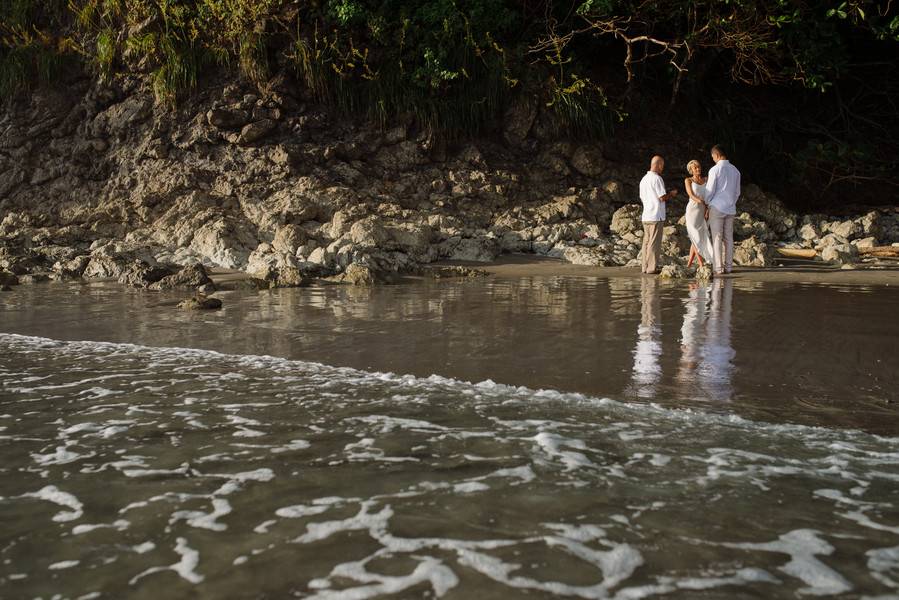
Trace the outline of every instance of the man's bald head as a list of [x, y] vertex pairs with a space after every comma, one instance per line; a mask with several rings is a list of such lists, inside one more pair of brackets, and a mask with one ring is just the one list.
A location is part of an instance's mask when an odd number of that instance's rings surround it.
[[657, 173], [661, 174], [663, 172], [665, 163], [663, 157], [659, 155], [654, 155], [651, 160], [651, 166], [650, 170]]

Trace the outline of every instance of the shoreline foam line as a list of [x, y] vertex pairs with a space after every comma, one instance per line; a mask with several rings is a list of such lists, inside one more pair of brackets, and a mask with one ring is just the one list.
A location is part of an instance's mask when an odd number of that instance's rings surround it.
[[419, 385], [435, 391], [458, 391], [462, 388], [488, 395], [506, 395], [503, 401], [514, 400], [533, 402], [559, 402], [606, 408], [643, 417], [650, 415], [678, 421], [699, 420], [712, 424], [748, 430], [761, 429], [767, 432], [799, 436], [803, 434], [833, 435], [837, 441], [846, 435], [860, 436], [879, 442], [899, 444], [899, 436], [883, 436], [856, 429], [840, 429], [798, 424], [755, 421], [733, 414], [708, 412], [691, 408], [668, 408], [653, 402], [644, 404], [632, 403], [606, 398], [599, 398], [576, 392], [567, 392], [551, 389], [537, 389], [494, 382], [490, 380], [471, 382], [433, 374], [427, 377], [388, 372], [366, 371], [350, 367], [333, 366], [317, 362], [292, 359], [270, 355], [230, 354], [212, 350], [173, 346], [151, 346], [129, 343], [84, 340], [68, 341], [42, 337], [0, 332], [0, 344], [15, 343], [31, 345], [36, 349], [60, 351], [76, 350], [95, 354], [99, 351], [139, 353], [147, 353], [159, 359], [194, 358], [199, 360], [224, 359], [242, 367], [265, 368], [280, 372], [291, 369], [290, 375], [296, 375], [297, 368], [313, 371], [315, 375], [336, 375], [397, 385]]

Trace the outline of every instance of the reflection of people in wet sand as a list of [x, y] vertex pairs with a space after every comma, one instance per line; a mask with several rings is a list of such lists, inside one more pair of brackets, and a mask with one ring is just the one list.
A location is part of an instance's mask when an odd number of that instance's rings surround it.
[[659, 282], [653, 278], [642, 278], [641, 283], [641, 320], [637, 330], [637, 343], [634, 351], [633, 386], [637, 396], [643, 398], [654, 398], [656, 394], [656, 386], [661, 378], [662, 370], [659, 362], [662, 353], [661, 334], [661, 316], [659, 292]]
[[681, 331], [681, 357], [678, 380], [685, 384], [695, 384], [697, 395], [704, 399], [724, 401], [731, 399], [735, 352], [731, 344], [731, 309], [733, 289], [733, 280], [719, 280], [712, 282], [710, 286], [694, 285], [685, 304], [684, 319]]
[[733, 280], [719, 280], [712, 282], [710, 290], [711, 302], [707, 321], [705, 342], [701, 352], [702, 359], [699, 374], [707, 392], [714, 400], [730, 400], [732, 393], [733, 360], [736, 354], [731, 344], [731, 315], [733, 288]]
[[708, 309], [708, 288], [704, 285], [691, 282], [688, 296], [684, 301], [684, 316], [681, 331], [681, 356], [677, 378], [679, 382], [687, 386], [695, 385], [696, 379], [695, 372], [699, 364], [700, 358], [699, 351], [704, 332]]

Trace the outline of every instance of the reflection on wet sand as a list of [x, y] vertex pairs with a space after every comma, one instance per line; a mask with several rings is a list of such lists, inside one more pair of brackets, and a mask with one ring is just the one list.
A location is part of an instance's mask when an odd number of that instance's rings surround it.
[[[691, 283], [688, 294], [683, 300], [683, 322], [680, 332], [680, 357], [675, 375], [676, 384], [682, 398], [718, 401], [729, 401], [732, 396], [735, 351], [731, 343], [731, 319], [733, 295], [733, 280], [720, 279], [707, 284]], [[657, 399], [664, 372], [662, 365], [664, 355], [660, 284], [655, 278], [645, 277], [641, 280], [640, 298], [641, 312], [633, 355], [632, 396], [643, 399]]]
[[199, 315], [175, 309], [179, 294], [140, 292], [109, 284], [21, 286], [14, 293], [0, 295], [0, 331], [62, 339], [128, 342], [156, 346], [184, 346], [241, 354], [271, 355], [375, 371], [428, 376], [435, 374], [473, 382], [486, 381], [575, 392], [591, 396], [731, 412], [756, 420], [787, 421], [865, 428], [882, 432], [899, 432], [899, 413], [890, 401], [899, 385], [899, 367], [893, 347], [899, 332], [899, 321], [871, 316], [892, 314], [899, 299], [899, 288], [883, 287], [878, 289], [770, 284], [728, 278], [703, 286], [652, 278], [524, 277], [512, 279], [492, 278], [470, 281], [428, 281], [372, 288], [330, 285], [296, 289], [223, 292], [224, 309]]
[[659, 282], [654, 278], [644, 276], [641, 280], [641, 291], [640, 295], [641, 309], [641, 319], [637, 329], [637, 338], [634, 352], [633, 383], [634, 394], [639, 398], [651, 399], [657, 396], [657, 387], [662, 375], [660, 361], [662, 354], [662, 341], [661, 314], [659, 290]]

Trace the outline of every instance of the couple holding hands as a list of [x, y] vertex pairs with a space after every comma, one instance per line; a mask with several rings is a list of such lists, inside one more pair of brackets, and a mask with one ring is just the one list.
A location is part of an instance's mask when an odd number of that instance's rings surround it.
[[[733, 225], [737, 201], [740, 195], [741, 174], [728, 160], [725, 150], [716, 144], [711, 150], [711, 157], [715, 164], [709, 171], [707, 179], [703, 177], [700, 162], [692, 159], [686, 166], [690, 177], [685, 179], [685, 190], [689, 197], [686, 210], [686, 225], [691, 242], [690, 255], [687, 266], [697, 257], [700, 267], [705, 262], [712, 262], [714, 274], [719, 275], [731, 272], [733, 253]], [[661, 174], [664, 169], [664, 159], [659, 155], [652, 157], [650, 169], [642, 179], [639, 186], [641, 201], [643, 205], [642, 221], [644, 233], [642, 251], [642, 272], [650, 274], [658, 273], [660, 264], [662, 232], [666, 215], [666, 202], [679, 194], [676, 189], [666, 190]]]

